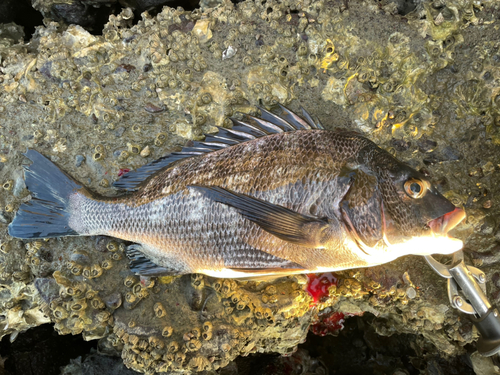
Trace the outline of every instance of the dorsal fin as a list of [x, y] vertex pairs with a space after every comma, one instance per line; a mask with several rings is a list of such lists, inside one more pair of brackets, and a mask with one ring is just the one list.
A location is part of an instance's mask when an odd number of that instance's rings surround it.
[[241, 143], [272, 134], [309, 129], [325, 129], [319, 122], [315, 123], [311, 116], [302, 108], [303, 118], [281, 105], [282, 115], [274, 114], [262, 108], [258, 107], [261, 112], [261, 118], [256, 117], [245, 114], [243, 120], [239, 120], [231, 118], [233, 125], [232, 129], [218, 127], [218, 133], [210, 135], [206, 135], [205, 141], [201, 142], [197, 141], [191, 142], [179, 152], [175, 152], [154, 161], [124, 175], [117, 181], [113, 183], [113, 187], [129, 191], [134, 191], [138, 189], [139, 185], [152, 175], [164, 168], [172, 166], [177, 161], [215, 151]]
[[270, 112], [263, 108], [259, 107], [261, 114], [262, 119], [263, 119], [272, 123], [278, 126], [284, 130], [282, 131], [290, 131], [297, 130], [297, 128], [288, 123], [285, 119], [278, 116]]
[[306, 129], [316, 129], [317, 127], [315, 123], [314, 125], [314, 122], [311, 123], [298, 116], [298, 115], [291, 111], [287, 108], [281, 105], [280, 106], [280, 107], [282, 111], [281, 117], [294, 126], [299, 129], [301, 128]]

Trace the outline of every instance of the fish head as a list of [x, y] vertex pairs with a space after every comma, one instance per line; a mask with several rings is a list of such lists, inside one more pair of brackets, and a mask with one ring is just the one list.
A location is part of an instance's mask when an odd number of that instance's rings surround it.
[[464, 210], [455, 206], [443, 196], [426, 176], [407, 165], [398, 161], [387, 154], [392, 160], [388, 163], [383, 164], [378, 169], [382, 206], [383, 235], [385, 244], [390, 252], [394, 251], [397, 257], [410, 254], [415, 255], [450, 254], [461, 249], [463, 245], [461, 240], [451, 237], [447, 234], [466, 217]]

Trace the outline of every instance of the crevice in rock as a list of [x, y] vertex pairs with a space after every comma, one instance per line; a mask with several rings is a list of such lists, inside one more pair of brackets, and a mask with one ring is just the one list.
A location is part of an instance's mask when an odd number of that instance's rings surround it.
[[90, 352], [91, 348], [97, 348], [97, 340], [89, 341], [85, 341], [81, 335], [59, 335], [54, 329], [53, 324], [44, 324], [22, 333], [12, 342], [10, 342], [10, 336], [5, 336], [0, 343], [0, 355], [4, 362], [4, 369], [8, 375], [59, 375], [61, 366], [67, 365], [71, 360], [80, 356], [84, 356]]

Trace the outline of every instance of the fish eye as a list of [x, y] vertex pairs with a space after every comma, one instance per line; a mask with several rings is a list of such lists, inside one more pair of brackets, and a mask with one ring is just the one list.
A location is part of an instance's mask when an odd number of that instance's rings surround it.
[[417, 199], [422, 197], [425, 193], [425, 186], [424, 182], [416, 179], [408, 179], [404, 184], [404, 188], [407, 195], [412, 198]]

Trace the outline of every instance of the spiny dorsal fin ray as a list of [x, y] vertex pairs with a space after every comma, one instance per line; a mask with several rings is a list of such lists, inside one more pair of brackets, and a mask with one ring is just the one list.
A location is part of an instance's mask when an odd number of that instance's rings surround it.
[[304, 117], [311, 126], [312, 127], [315, 129], [324, 129], [324, 127], [319, 121], [315, 123], [310, 114], [302, 107], [301, 106], [302, 113]]
[[242, 139], [251, 140], [258, 138], [260, 137], [252, 134], [247, 131], [246, 132], [246, 128], [244, 132], [242, 129], [235, 129], [233, 126], [233, 129], [223, 129], [228, 133], [234, 135], [234, 136]]
[[201, 145], [205, 147], [213, 150], [217, 150], [229, 147], [231, 146], [227, 144], [220, 142], [209, 142], [205, 140], [206, 141], [201, 142], [195, 141], [194, 144], [197, 145]]
[[320, 123], [315, 123], [311, 116], [302, 108], [304, 118], [302, 118], [288, 109], [280, 105], [282, 112], [281, 116], [276, 115], [260, 107], [262, 118], [260, 118], [245, 114], [243, 120], [231, 119], [233, 123], [233, 129], [219, 128], [218, 133], [206, 136], [203, 142], [195, 141], [185, 147], [179, 152], [175, 152], [161, 158], [143, 166], [122, 176], [118, 181], [114, 182], [113, 186], [117, 188], [129, 191], [135, 191], [149, 177], [164, 168], [168, 168], [178, 161], [183, 159], [201, 155], [228, 147], [251, 140], [273, 134], [306, 129], [323, 129]]
[[263, 108], [259, 107], [257, 107], [261, 110], [261, 118], [272, 123], [278, 126], [284, 130], [285, 132], [288, 131], [293, 131], [298, 129], [299, 128], [293, 126], [284, 119], [270, 112]]
[[[224, 143], [230, 146], [242, 143], [241, 141], [233, 139], [229, 137], [225, 137], [218, 135], [221, 133], [216, 133], [218, 134], [210, 135], [206, 135], [205, 140], [209, 142], [219, 142]], [[220, 127], [219, 130], [220, 132]]]
[[250, 134], [240, 131], [233, 130], [220, 127], [219, 126], [217, 135], [215, 136], [221, 136], [225, 138], [234, 140], [238, 142], [238, 143], [245, 142], [249, 140], [255, 139], [256, 137]]
[[257, 124], [257, 125], [265, 130], [266, 130], [272, 134], [283, 133], [284, 129], [281, 127], [265, 120], [247, 114], [246, 117]]
[[280, 104], [279, 105], [282, 111], [282, 115], [281, 115], [286, 121], [294, 126], [298, 129], [313, 129], [314, 127], [312, 126], [303, 119], [293, 112], [291, 111], [287, 108]]
[[231, 120], [233, 124], [233, 130], [241, 131], [242, 132], [246, 132], [253, 135], [258, 138], [258, 137], [262, 137], [271, 134], [256, 125], [255, 125], [235, 119], [236, 118], [231, 118]]
[[187, 157], [191, 157], [195, 155], [185, 155], [177, 153], [172, 153], [148, 164], [144, 165], [133, 171], [129, 172], [125, 174], [118, 180], [113, 183], [114, 187], [128, 191], [135, 191], [139, 186], [142, 183], [149, 177], [163, 168], [172, 164]]

